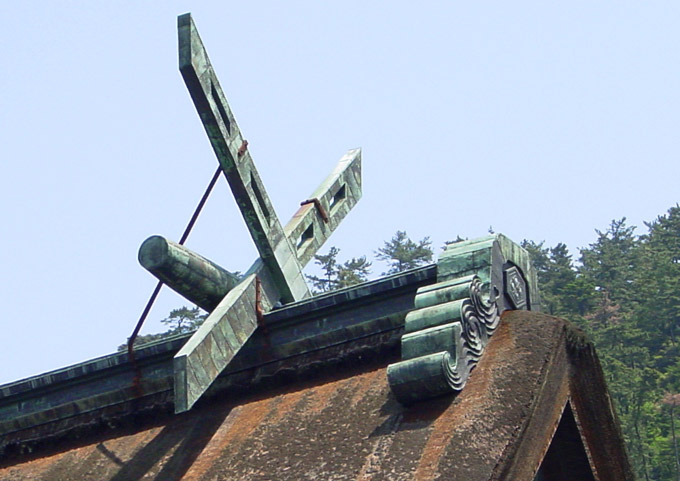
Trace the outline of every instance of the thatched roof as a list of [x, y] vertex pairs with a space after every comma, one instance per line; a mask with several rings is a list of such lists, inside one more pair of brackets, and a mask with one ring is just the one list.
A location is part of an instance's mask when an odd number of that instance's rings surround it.
[[0, 471], [0, 479], [7, 480], [213, 480], [428, 480], [433, 479], [466, 480], [598, 479], [602, 481], [633, 479], [603, 375], [592, 344], [565, 321], [528, 311], [508, 311], [463, 391], [457, 397], [449, 396], [405, 407], [396, 402], [386, 380], [386, 366], [399, 358], [395, 351], [316, 371], [309, 379], [230, 398], [215, 397], [182, 416], [168, 413], [107, 431], [95, 430], [61, 444], [43, 445], [35, 452], [7, 456]]

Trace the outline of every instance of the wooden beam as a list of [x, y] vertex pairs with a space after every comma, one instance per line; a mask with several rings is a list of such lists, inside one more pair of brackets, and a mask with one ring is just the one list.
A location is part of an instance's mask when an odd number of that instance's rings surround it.
[[233, 358], [257, 327], [257, 279], [255, 275], [250, 275], [235, 288], [230, 291], [224, 299], [210, 315], [198, 330], [180, 350], [174, 358], [175, 412], [180, 413], [191, 408]]
[[[185, 358], [177, 361], [175, 379], [176, 412], [182, 412], [190, 408], [200, 396], [226, 367], [256, 328], [255, 310], [246, 310], [229, 307], [242, 302], [239, 295], [232, 295], [232, 290], [206, 320], [192, 338], [177, 356]], [[343, 157], [336, 168], [314, 192], [314, 198], [322, 204], [316, 207], [315, 202], [305, 203], [286, 226], [286, 234], [292, 240], [310, 230], [314, 232], [297, 244], [296, 255], [301, 257], [303, 265], [307, 263], [361, 196], [361, 150], [352, 150]], [[233, 289], [243, 291], [243, 284], [256, 277], [260, 285], [260, 309], [266, 314], [278, 300], [278, 292], [262, 260], [257, 259], [246, 274], [247, 278]], [[229, 338], [229, 356], [223, 355], [214, 342], [224, 342], [224, 336], [220, 335], [216, 337], [210, 334], [213, 330], [228, 332], [234, 322], [241, 326], [252, 326], [245, 338]], [[200, 271], [209, 273], [214, 271], [207, 266]], [[180, 272], [194, 272], [187, 269], [174, 269]], [[199, 370], [200, 374], [191, 375], [193, 369]], [[240, 317], [235, 317], [233, 312], [238, 312]], [[210, 356], [211, 351], [215, 354], [215, 358]], [[187, 259], [196, 259], [187, 255]], [[233, 344], [236, 339], [239, 345]]]
[[[205, 129], [260, 255], [246, 274], [246, 279], [235, 287], [209, 316], [187, 345], [177, 355], [175, 377], [176, 413], [188, 410], [228, 364], [257, 327], [257, 312], [268, 312], [274, 305], [290, 303], [310, 296], [302, 268], [314, 255], [361, 196], [361, 150], [350, 150], [340, 161], [336, 168], [311, 196], [303, 201], [301, 207], [284, 229], [278, 219], [258, 174], [243, 137], [226, 100], [190, 14], [184, 14], [178, 20], [180, 69]], [[258, 296], [257, 309], [243, 309], [254, 282], [257, 286]], [[229, 336], [224, 334], [238, 329], [244, 336]], [[225, 352], [224, 342], [229, 344]]]
[[140, 264], [166, 285], [190, 301], [208, 312], [212, 311], [217, 306], [230, 290], [234, 288], [240, 281], [239, 277], [211, 261], [183, 246], [159, 236], [152, 236], [143, 242], [139, 250], [138, 257]]
[[[298, 210], [285, 227], [284, 231], [290, 244], [296, 247], [296, 254], [300, 263], [303, 267], [311, 260], [342, 220], [358, 201], [361, 196], [361, 150], [355, 149], [349, 151], [339, 162], [335, 169]], [[141, 265], [168, 286], [187, 299], [209, 312], [213, 310], [227, 293], [239, 282], [238, 277], [211, 261], [185, 247], [159, 236], [152, 236], [141, 245], [138, 256]], [[249, 272], [262, 276], [262, 272], [257, 271], [257, 262]], [[267, 297], [278, 298], [278, 294]]]
[[224, 94], [190, 14], [178, 17], [179, 51], [179, 67], [212, 146], [232, 190], [253, 240], [264, 263], [270, 271], [274, 283], [283, 303], [291, 302], [302, 299], [310, 295], [302, 270], [294, 249], [289, 243], [247, 148], [247, 143], [238, 126]]

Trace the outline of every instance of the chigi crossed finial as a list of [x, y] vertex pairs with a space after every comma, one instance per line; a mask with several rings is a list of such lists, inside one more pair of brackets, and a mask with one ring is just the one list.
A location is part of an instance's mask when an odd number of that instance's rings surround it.
[[221, 267], [184, 247], [156, 236], [149, 239], [141, 246], [139, 258], [142, 264], [170, 287], [210, 312], [205, 322], [177, 354], [174, 361], [175, 411], [182, 412], [188, 410], [226, 367], [257, 327], [258, 319], [274, 306], [300, 300], [311, 296], [302, 270], [361, 197], [361, 149], [350, 150], [343, 156], [335, 169], [301, 206], [291, 220], [284, 227], [280, 222], [264, 187], [242, 134], [227, 101], [190, 14], [178, 17], [179, 53], [180, 70], [224, 174], [227, 179], [260, 256], [240, 280]]

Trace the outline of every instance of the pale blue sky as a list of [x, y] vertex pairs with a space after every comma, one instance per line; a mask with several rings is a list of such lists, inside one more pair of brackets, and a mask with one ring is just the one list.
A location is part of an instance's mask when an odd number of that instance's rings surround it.
[[[573, 252], [595, 240], [594, 228], [605, 229], [611, 219], [626, 216], [634, 226], [663, 213], [678, 201], [678, 163], [680, 6], [678, 2], [221, 2], [6, 2], [3, 6], [3, 74], [0, 78], [1, 216], [0, 256], [3, 348], [0, 352], [0, 384], [112, 352], [129, 336], [156, 281], [137, 264], [137, 248], [152, 233], [178, 239], [217, 163], [177, 68], [176, 16], [191, 10], [221, 82], [280, 217], [284, 223], [349, 148], [363, 147], [364, 197], [328, 243], [340, 247], [342, 256], [369, 255], [399, 228], [416, 240], [429, 234], [437, 247], [450, 238], [484, 236], [490, 226], [518, 242], [525, 238], [567, 243]], [[187, 245], [231, 270], [245, 270], [256, 253], [225, 182], [221, 181]], [[183, 301], [166, 290], [150, 317], [146, 332], [161, 330], [158, 320]]]

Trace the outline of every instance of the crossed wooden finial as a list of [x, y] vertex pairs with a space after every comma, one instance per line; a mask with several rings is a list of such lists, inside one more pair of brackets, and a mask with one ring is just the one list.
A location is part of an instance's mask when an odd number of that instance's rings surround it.
[[[335, 169], [304, 203], [284, 227], [280, 223], [255, 166], [243, 137], [224, 95], [190, 14], [183, 14], [178, 19], [179, 51], [180, 70], [224, 174], [228, 181], [260, 256], [239, 282], [217, 265], [181, 246], [157, 237], [149, 239], [140, 250], [140, 262], [181, 294], [190, 293], [186, 297], [211, 311], [204, 323], [177, 354], [174, 360], [175, 412], [187, 411], [226, 367], [256, 328], [261, 315], [276, 305], [300, 300], [310, 295], [302, 270], [361, 196], [361, 149], [351, 150], [343, 156]], [[173, 259], [174, 264], [161, 275], [151, 266], [157, 264], [158, 257]], [[202, 305], [200, 300], [216, 293], [227, 293], [214, 309], [207, 301]], [[197, 285], [206, 287], [202, 291]]]

